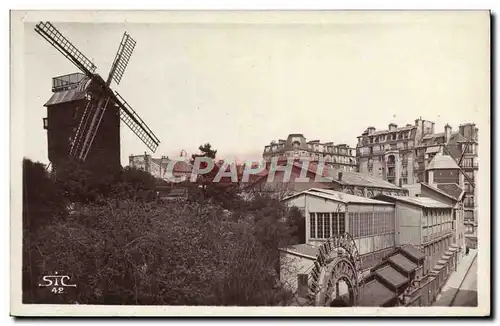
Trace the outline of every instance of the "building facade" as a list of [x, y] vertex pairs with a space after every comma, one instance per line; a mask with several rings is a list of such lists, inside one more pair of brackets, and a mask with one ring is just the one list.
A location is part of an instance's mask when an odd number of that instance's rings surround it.
[[450, 154], [455, 160], [465, 175], [463, 187], [465, 194], [464, 206], [465, 214], [464, 219], [471, 229], [469, 234], [477, 234], [477, 218], [478, 214], [477, 203], [477, 189], [476, 185], [479, 166], [478, 153], [478, 129], [474, 123], [468, 123], [459, 126], [459, 132], [454, 134], [451, 138], [451, 141], [445, 146], [445, 152]]
[[294, 266], [291, 270], [287, 268], [282, 268], [281, 280], [290, 285], [290, 289], [295, 292], [299, 283], [297, 275], [306, 273], [314, 264], [319, 246], [332, 236], [347, 232], [351, 234], [358, 249], [362, 269], [365, 273], [390, 252], [394, 248], [395, 242], [394, 207], [392, 203], [342, 193], [337, 191], [314, 188], [291, 196], [283, 200], [287, 205], [296, 207], [301, 210], [306, 218], [306, 243], [288, 247], [282, 250], [282, 257], [287, 264], [293, 261]]
[[335, 144], [332, 142], [323, 143], [318, 140], [309, 141], [301, 134], [290, 134], [286, 140], [281, 139], [277, 141], [273, 141], [264, 147], [263, 157], [266, 162], [270, 162], [273, 157], [277, 158], [281, 161], [285, 161], [289, 158], [293, 158], [299, 160], [306, 160], [312, 162], [318, 162], [321, 158], [327, 164], [339, 169], [347, 171], [357, 171], [357, 166], [355, 149], [345, 144]]
[[397, 225], [396, 245], [411, 244], [423, 252], [427, 258], [425, 269], [431, 269], [440, 259], [443, 253], [447, 251], [455, 243], [454, 239], [455, 231], [458, 226], [453, 220], [453, 207], [446, 204], [427, 197], [403, 197], [397, 196], [379, 195], [374, 199], [395, 203], [395, 210]]
[[[459, 257], [454, 235], [456, 226], [453, 221], [454, 207], [431, 198], [388, 195], [379, 194], [372, 199], [324, 189], [311, 189], [288, 197], [283, 200], [287, 205], [297, 207], [305, 215], [306, 231], [305, 243], [281, 248], [282, 267], [280, 271], [280, 279], [302, 298], [314, 296], [321, 305], [321, 294], [315, 294], [314, 289], [323, 288], [330, 282], [326, 276], [335, 266], [326, 266], [324, 256], [332, 261], [346, 255], [342, 248], [329, 247], [330, 238], [348, 233], [356, 248], [356, 257], [359, 253], [359, 268], [356, 276], [359, 281], [359, 295], [357, 305], [366, 306], [430, 305], [435, 299], [451, 272], [456, 269]], [[339, 287], [334, 291], [338, 297], [352, 296], [352, 282]], [[332, 255], [331, 250], [337, 253]]]
[[359, 172], [368, 174], [383, 179], [400, 186], [415, 184], [426, 181], [426, 171], [429, 165], [437, 154], [445, 154], [451, 156], [458, 165], [460, 173], [466, 176], [462, 187], [465, 191], [465, 221], [472, 226], [477, 225], [477, 188], [475, 184], [479, 167], [478, 162], [478, 129], [474, 123], [468, 123], [460, 125], [458, 131], [453, 131], [450, 125], [445, 125], [443, 132], [435, 133], [435, 122], [420, 119], [416, 119], [414, 124], [408, 124], [404, 127], [399, 127], [391, 122], [387, 130], [376, 131], [375, 127], [369, 127], [358, 137], [357, 152], [357, 160], [359, 167]]
[[[395, 203], [395, 212], [397, 224], [396, 241], [396, 246], [412, 245], [425, 255], [423, 267], [423, 277], [415, 281], [405, 294], [406, 305], [425, 305], [420, 301], [415, 301], [423, 296], [427, 297], [424, 302], [431, 303], [441, 290], [451, 273], [455, 271], [463, 254], [457, 244], [455, 236], [461, 225], [453, 220], [454, 207], [427, 197], [405, 197], [380, 195], [374, 198]], [[421, 291], [422, 287], [426, 287], [429, 291]], [[429, 297], [423, 292], [429, 292]]]

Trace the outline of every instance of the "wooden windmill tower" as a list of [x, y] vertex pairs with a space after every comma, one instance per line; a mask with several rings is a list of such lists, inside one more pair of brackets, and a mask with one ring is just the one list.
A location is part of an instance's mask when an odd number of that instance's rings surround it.
[[122, 78], [136, 43], [125, 31], [106, 81], [99, 75], [95, 73], [96, 66], [86, 57], [49, 22], [41, 22], [35, 26], [35, 31], [39, 34], [77, 67], [81, 72], [53, 78], [52, 89], [53, 94], [46, 104], [48, 117], [44, 119], [44, 127], [47, 131], [48, 139], [48, 157], [54, 168], [71, 157], [83, 162], [99, 167], [103, 165], [120, 167], [120, 120], [124, 122], [151, 151], [155, 152], [160, 142], [150, 129], [120, 94], [110, 88], [112, 79], [119, 85]]

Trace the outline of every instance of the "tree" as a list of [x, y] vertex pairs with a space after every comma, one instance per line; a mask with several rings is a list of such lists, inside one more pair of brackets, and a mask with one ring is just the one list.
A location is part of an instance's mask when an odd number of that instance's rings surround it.
[[[213, 202], [227, 209], [234, 208], [239, 200], [239, 187], [237, 183], [227, 182], [214, 182], [214, 179], [219, 172], [221, 167], [213, 161], [212, 168], [208, 173], [197, 176], [196, 184], [190, 187], [189, 186], [190, 196], [193, 200], [204, 203], [205, 202]], [[206, 143], [199, 146], [200, 153], [192, 155], [191, 164], [194, 164], [195, 159], [198, 157], [207, 157], [214, 160], [217, 152], [210, 143]], [[200, 162], [200, 169], [206, 169], [208, 166], [206, 162]]]
[[112, 197], [119, 199], [132, 199], [151, 200], [155, 198], [157, 180], [150, 174], [141, 169], [127, 166], [120, 172], [118, 180], [112, 186]]
[[199, 148], [198, 148], [201, 153], [192, 155], [191, 164], [193, 164], [196, 157], [208, 157], [213, 159], [217, 158], [216, 157], [217, 150], [214, 150], [209, 142], [204, 144], [199, 146]]
[[291, 229], [291, 236], [295, 238], [300, 245], [306, 242], [306, 227], [305, 218], [301, 211], [296, 207], [291, 207], [288, 212], [287, 219], [288, 224]]
[[42, 275], [34, 262], [42, 258], [37, 246], [38, 241], [37, 236], [38, 231], [46, 225], [57, 223], [67, 220], [68, 215], [62, 193], [56, 186], [42, 163], [32, 161], [28, 159], [23, 159], [22, 216], [23, 235], [22, 239], [23, 245], [22, 264], [22, 278], [23, 302], [30, 302], [35, 296], [34, 292], [38, 286], [38, 276]]
[[27, 232], [31, 232], [38, 228], [42, 225], [47, 224], [54, 219], [64, 219], [67, 215], [66, 206], [63, 200], [61, 200], [63, 193], [57, 187], [46, 170], [45, 165], [39, 162], [34, 162], [28, 159], [23, 159], [23, 226]]
[[221, 208], [213, 205], [201, 207], [192, 203], [173, 202], [168, 205], [157, 206], [152, 203], [140, 205], [131, 202], [127, 207], [116, 208], [112, 206], [90, 206], [77, 217], [66, 222], [50, 225], [42, 229], [37, 245], [44, 258], [35, 262], [40, 270], [40, 275], [51, 270], [64, 270], [76, 283], [85, 285], [63, 297], [53, 296], [43, 296], [43, 290], [38, 290], [37, 303], [55, 303], [54, 300], [67, 300], [84, 304], [128, 304], [183, 305], [278, 305], [287, 297], [287, 292], [277, 284], [266, 245], [254, 230], [253, 223], [248, 221], [226, 219]]
[[87, 203], [94, 202], [99, 199], [110, 195], [113, 187], [120, 179], [120, 171], [113, 166], [102, 161], [98, 168], [94, 166], [90, 166], [72, 159], [68, 159], [58, 166], [55, 172], [56, 184], [64, 193], [64, 195], [71, 203]]

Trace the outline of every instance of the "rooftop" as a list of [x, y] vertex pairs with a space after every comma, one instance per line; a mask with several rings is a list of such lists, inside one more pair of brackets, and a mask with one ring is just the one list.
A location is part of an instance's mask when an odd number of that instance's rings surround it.
[[424, 259], [425, 258], [425, 254], [421, 251], [417, 249], [417, 248], [410, 244], [405, 244], [400, 247], [400, 250], [407, 254], [409, 256], [416, 260]]
[[418, 183], [420, 184], [431, 190], [441, 194], [450, 198], [456, 201], [459, 201], [462, 197], [465, 192], [464, 191], [464, 190], [455, 183], [449, 183], [437, 184], [436, 187], [430, 185], [422, 182], [423, 183]]
[[283, 200], [287, 200], [301, 195], [310, 195], [334, 201], [341, 202], [346, 204], [351, 203], [365, 204], [378, 205], [391, 205], [393, 204], [384, 201], [376, 200], [364, 197], [352, 195], [337, 191], [325, 189], [311, 188], [311, 189], [295, 194], [283, 199]]
[[[379, 178], [373, 177], [369, 175], [357, 172], [349, 171], [344, 171], [340, 169], [335, 169], [328, 165], [324, 165], [322, 172], [322, 176], [333, 181], [345, 185], [353, 185], [370, 187], [390, 189], [399, 190], [403, 189], [389, 182]], [[319, 166], [314, 163], [310, 163], [308, 169], [308, 170], [315, 174]], [[299, 168], [301, 168], [301, 163], [295, 163], [294, 165]], [[342, 177], [339, 181], [339, 175], [340, 171], [342, 173]]]
[[460, 186], [455, 183], [446, 183], [442, 184], [437, 184], [437, 188], [442, 191], [458, 200], [459, 200], [462, 195], [464, 191]]
[[360, 295], [360, 301], [358, 302], [359, 306], [372, 307], [378, 307], [382, 306], [387, 302], [392, 299], [397, 295], [381, 283], [375, 279], [368, 283], [363, 286], [362, 291], [362, 295]]
[[407, 126], [396, 128], [393, 130], [382, 130], [376, 131], [369, 135], [370, 136], [375, 136], [390, 133], [395, 132], [408, 131], [413, 129], [417, 127], [413, 125], [409, 126]]
[[295, 244], [297, 245], [293, 245], [280, 249], [282, 250], [290, 252], [294, 252], [303, 255], [308, 256], [315, 259], [318, 253], [319, 249], [318, 247], [308, 244]]
[[386, 265], [376, 270], [375, 273], [376, 274], [397, 288], [406, 283], [410, 280], [392, 267], [390, 265]]
[[434, 156], [434, 157], [427, 167], [427, 170], [446, 169], [460, 169], [455, 160], [449, 155], [444, 155], [439, 153]]
[[374, 199], [383, 200], [388, 199], [388, 201], [398, 201], [414, 205], [425, 208], [453, 208], [448, 205], [427, 197], [413, 197], [405, 196], [385, 195], [381, 194], [374, 197]]
[[408, 273], [416, 269], [417, 265], [399, 253], [390, 257], [388, 260], [392, 263], [396, 265], [406, 272]]

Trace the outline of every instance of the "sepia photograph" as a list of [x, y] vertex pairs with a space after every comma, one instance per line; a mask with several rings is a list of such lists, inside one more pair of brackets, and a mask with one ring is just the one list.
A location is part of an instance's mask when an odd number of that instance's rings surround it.
[[179, 316], [183, 315], [336, 316], [410, 315], [415, 316], [486, 316], [490, 314], [490, 120], [491, 14], [487, 11], [14, 11], [10, 11], [11, 103], [11, 207], [10, 226], [11, 316]]

